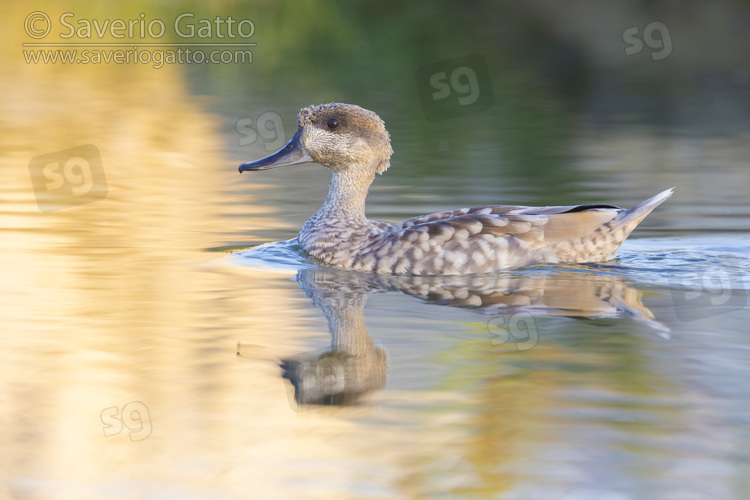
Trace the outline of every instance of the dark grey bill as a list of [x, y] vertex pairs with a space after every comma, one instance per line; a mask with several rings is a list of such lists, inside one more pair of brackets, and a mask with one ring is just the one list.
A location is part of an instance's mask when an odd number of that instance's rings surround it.
[[277, 167], [297, 164], [313, 161], [301, 143], [301, 130], [298, 130], [287, 144], [278, 151], [264, 158], [251, 162], [245, 163], [239, 166], [239, 172], [265, 170]]

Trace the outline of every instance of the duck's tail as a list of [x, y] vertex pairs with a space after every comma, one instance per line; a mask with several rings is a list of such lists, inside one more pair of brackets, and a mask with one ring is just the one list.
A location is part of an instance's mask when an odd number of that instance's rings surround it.
[[623, 211], [616, 216], [610, 223], [613, 230], [623, 229], [625, 232], [624, 236], [627, 237], [638, 224], [654, 209], [672, 196], [675, 188], [670, 188], [644, 201], [629, 209]]

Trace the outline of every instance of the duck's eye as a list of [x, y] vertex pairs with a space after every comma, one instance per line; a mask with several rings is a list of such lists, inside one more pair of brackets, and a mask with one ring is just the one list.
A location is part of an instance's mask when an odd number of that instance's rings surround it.
[[339, 120], [336, 118], [332, 118], [328, 120], [327, 125], [330, 129], [335, 129], [339, 124]]

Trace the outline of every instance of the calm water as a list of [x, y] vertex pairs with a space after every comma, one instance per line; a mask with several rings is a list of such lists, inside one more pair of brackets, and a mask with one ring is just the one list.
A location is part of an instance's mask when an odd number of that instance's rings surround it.
[[[0, 378], [0, 498], [37, 499], [452, 498], [598, 500], [746, 498], [750, 485], [750, 299], [750, 231], [747, 55], [691, 25], [710, 16], [715, 29], [727, 33], [749, 14], [743, 10], [660, 13], [672, 35], [669, 59], [624, 55], [623, 29], [652, 23], [655, 14], [636, 11], [604, 12], [589, 35], [580, 35], [581, 13], [503, 10], [446, 12], [425, 22], [416, 12], [331, 6], [299, 11], [280, 6], [229, 6], [216, 2], [202, 7], [194, 18], [252, 18], [257, 28], [252, 64], [191, 66], [25, 64], [21, 50], [24, 18], [35, 8], [55, 19], [65, 10], [52, 4], [6, 6], [0, 122], [0, 291], [0, 347], [4, 355]], [[384, 117], [396, 150], [389, 172], [376, 180], [368, 199], [368, 215], [389, 221], [448, 208], [493, 203], [539, 205], [602, 201], [628, 207], [673, 185], [677, 193], [645, 220], [611, 263], [575, 266], [548, 266], [469, 277], [386, 277], [318, 268], [304, 257], [294, 239], [299, 228], [323, 201], [331, 174], [316, 164], [239, 176], [237, 164], [267, 155], [291, 136], [299, 107], [334, 100], [356, 102]], [[479, 82], [494, 93], [476, 112], [450, 117], [458, 108], [423, 109], [417, 69], [468, 54], [479, 54], [489, 68]], [[140, 11], [96, 9], [72, 4], [77, 18], [137, 18]], [[173, 19], [190, 6], [148, 9], [148, 19]]]

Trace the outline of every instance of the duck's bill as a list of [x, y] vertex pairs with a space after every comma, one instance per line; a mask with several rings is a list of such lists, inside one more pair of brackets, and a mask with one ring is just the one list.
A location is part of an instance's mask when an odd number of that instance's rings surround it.
[[297, 164], [311, 162], [311, 158], [303, 146], [300, 137], [302, 131], [298, 130], [287, 144], [278, 151], [264, 158], [255, 161], [242, 164], [239, 168], [239, 172], [250, 171], [257, 171], [266, 170], [277, 167]]

